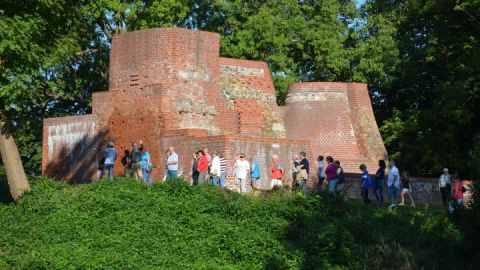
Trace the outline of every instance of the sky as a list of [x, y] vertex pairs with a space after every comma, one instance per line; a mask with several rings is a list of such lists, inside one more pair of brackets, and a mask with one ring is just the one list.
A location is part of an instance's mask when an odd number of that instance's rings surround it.
[[357, 0], [357, 6], [363, 5], [362, 4], [366, 1], [364, 0]]

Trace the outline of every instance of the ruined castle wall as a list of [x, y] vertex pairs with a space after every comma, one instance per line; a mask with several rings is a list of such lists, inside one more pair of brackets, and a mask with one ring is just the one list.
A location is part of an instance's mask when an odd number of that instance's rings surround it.
[[375, 161], [382, 159], [388, 159], [388, 155], [381, 136], [377, 126], [370, 97], [368, 93], [368, 88], [366, 84], [358, 83], [348, 83], [348, 92], [349, 106], [352, 113], [351, 116], [358, 142], [367, 159]]
[[[292, 155], [301, 151], [305, 151], [310, 154], [310, 144], [306, 141], [298, 141], [274, 140], [263, 138], [258, 138], [238, 136], [216, 136], [204, 137], [199, 131], [192, 130], [188, 131], [180, 131], [167, 134], [162, 140], [164, 146], [174, 146], [180, 158], [179, 165], [179, 169], [183, 175], [189, 176], [191, 172], [191, 160], [193, 152], [200, 149], [208, 148], [211, 154], [215, 151], [221, 154], [226, 158], [228, 166], [228, 173], [226, 186], [230, 189], [236, 190], [237, 188], [234, 173], [235, 156], [240, 153], [245, 154], [250, 162], [252, 157], [256, 157], [260, 163], [261, 182], [261, 188], [268, 189], [270, 184], [271, 176], [271, 158], [273, 154], [277, 154], [282, 162], [287, 178], [290, 178], [292, 166]], [[250, 183], [248, 185], [247, 189], [251, 189]], [[190, 134], [185, 133], [190, 131]]]
[[289, 86], [289, 93], [287, 97], [287, 109], [285, 121], [287, 139], [304, 138], [311, 140], [313, 150], [316, 154], [331, 155], [335, 158], [344, 161], [366, 157], [358, 143], [352, 119], [352, 112], [349, 105], [348, 86], [344, 83], [296, 83]]
[[72, 183], [77, 183], [88, 182], [95, 178], [98, 165], [96, 150], [100, 147], [104, 134], [97, 132], [96, 120], [93, 115], [83, 115], [81, 116], [74, 116], [45, 119], [43, 129], [42, 158], [42, 174], [59, 179], [66, 179]]

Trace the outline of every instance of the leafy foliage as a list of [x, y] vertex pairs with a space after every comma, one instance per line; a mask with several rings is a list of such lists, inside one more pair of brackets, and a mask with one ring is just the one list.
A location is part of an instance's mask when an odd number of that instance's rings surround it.
[[480, 172], [480, 130], [476, 123], [480, 122], [479, 106], [480, 99], [478, 63], [480, 59], [479, 34], [480, 1], [456, 0], [399, 1], [369, 0], [360, 9], [354, 0], [323, 0], [315, 1], [275, 0], [247, 1], [135, 0], [29, 1], [5, 0], [0, 2], [0, 111], [17, 139], [23, 161], [29, 174], [39, 174], [41, 126], [44, 117], [89, 113], [92, 91], [106, 90], [108, 77], [108, 54], [112, 35], [134, 30], [155, 27], [181, 27], [214, 31], [221, 34], [221, 56], [266, 61], [271, 69], [279, 103], [284, 104], [289, 84], [295, 81], [355, 81], [368, 83], [376, 115], [390, 154], [398, 160], [401, 167], [417, 175], [436, 176], [445, 165], [460, 172], [462, 177], [476, 177]]
[[278, 191], [263, 197], [249, 197], [207, 185], [192, 187], [180, 180], [147, 187], [131, 179], [117, 179], [113, 182], [105, 181], [93, 184], [72, 186], [51, 179], [37, 178], [33, 181], [33, 190], [17, 205], [0, 205], [0, 215], [2, 219], [0, 226], [0, 268], [21, 269], [109, 268], [114, 269], [136, 268], [199, 269], [325, 269], [330, 268], [347, 269], [374, 268], [388, 253], [388, 246], [403, 252], [389, 258], [389, 265], [404, 265], [404, 259], [408, 257], [410, 265], [432, 269], [449, 269], [466, 265], [461, 259], [462, 235], [442, 212], [426, 208], [417, 210], [401, 209], [394, 211], [373, 206], [367, 207], [354, 202], [347, 203], [327, 194], [311, 196]]
[[[379, 96], [375, 104], [377, 115], [380, 121], [384, 121], [383, 129], [389, 151], [398, 157], [401, 166], [418, 175], [432, 175], [437, 176], [443, 167], [451, 167], [460, 173], [461, 177], [477, 177], [480, 173], [480, 156], [478, 149], [480, 129], [475, 123], [480, 122], [480, 114], [477, 108], [480, 104], [480, 80], [478, 63], [480, 59], [479, 31], [480, 1], [437, 0], [425, 1], [412, 0], [404, 1], [376, 1], [368, 1], [364, 8], [368, 15], [368, 20], [375, 20], [379, 17], [384, 18], [396, 29], [393, 35], [400, 61], [397, 65], [394, 73], [387, 74], [391, 84], [378, 88]], [[384, 25], [380, 22], [373, 22], [373, 25]]]

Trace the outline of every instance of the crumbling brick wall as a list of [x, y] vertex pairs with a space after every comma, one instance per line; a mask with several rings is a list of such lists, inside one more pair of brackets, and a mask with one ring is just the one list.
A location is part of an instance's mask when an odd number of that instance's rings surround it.
[[[269, 188], [271, 155], [278, 154], [285, 167], [287, 176], [291, 175], [291, 156], [301, 151], [307, 152], [312, 168], [310, 187], [316, 186], [315, 157], [320, 154], [331, 155], [340, 160], [348, 173], [357, 173], [359, 163], [366, 163], [371, 171], [375, 171], [378, 159], [386, 158], [387, 154], [376, 125], [366, 84], [329, 82], [297, 83], [290, 86], [286, 106], [277, 106], [273, 82], [267, 64], [263, 62], [219, 57], [220, 36], [216, 33], [175, 28], [160, 28], [130, 32], [115, 36], [112, 42], [110, 61], [109, 91], [92, 94], [92, 115], [45, 119], [44, 125], [42, 165], [43, 174], [67, 180], [72, 183], [88, 182], [95, 178], [99, 153], [108, 140], [114, 141], [120, 157], [125, 149], [130, 149], [132, 142], [142, 140], [151, 154], [156, 168], [153, 172], [154, 179], [161, 179], [164, 175], [165, 148], [174, 145], [180, 156], [180, 167], [185, 176], [189, 174], [192, 151], [207, 147], [212, 151], [220, 151], [230, 163], [228, 187], [234, 189], [235, 185], [232, 175], [234, 156], [242, 151], [248, 157], [257, 156], [262, 168], [262, 188]], [[115, 175], [122, 175], [123, 171], [119, 159], [115, 165]], [[422, 191], [429, 201], [428, 193]]]

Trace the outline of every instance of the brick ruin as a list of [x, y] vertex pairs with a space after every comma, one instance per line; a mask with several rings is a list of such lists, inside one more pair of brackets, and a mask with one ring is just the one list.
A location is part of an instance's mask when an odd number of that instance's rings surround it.
[[[93, 93], [92, 114], [48, 119], [44, 119], [42, 169], [43, 174], [73, 183], [89, 182], [96, 178], [98, 152], [108, 140], [114, 141], [121, 158], [124, 149], [130, 149], [132, 142], [142, 140], [152, 156], [152, 161], [157, 168], [152, 172], [155, 179], [163, 177], [164, 149], [174, 145], [180, 157], [180, 169], [184, 175], [189, 175], [192, 152], [206, 147], [223, 153], [230, 165], [227, 187], [235, 189], [232, 173], [235, 153], [243, 152], [249, 157], [256, 156], [261, 163], [262, 187], [269, 188], [271, 155], [278, 154], [288, 173], [291, 169], [292, 155], [305, 150], [314, 168], [316, 155], [331, 155], [341, 161], [346, 172], [357, 173], [359, 163], [367, 163], [371, 172], [375, 172], [377, 160], [387, 158], [387, 153], [376, 124], [366, 84], [358, 83], [320, 82], [297, 83], [290, 85], [285, 107], [277, 105], [274, 85], [267, 64], [263, 62], [219, 57], [220, 36], [216, 33], [175, 28], [159, 28], [126, 33], [113, 38], [110, 55], [109, 91]], [[121, 175], [123, 171], [119, 158], [115, 167], [115, 175]]]

